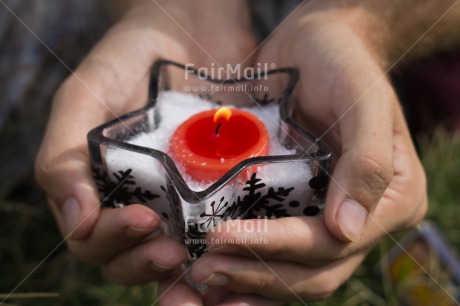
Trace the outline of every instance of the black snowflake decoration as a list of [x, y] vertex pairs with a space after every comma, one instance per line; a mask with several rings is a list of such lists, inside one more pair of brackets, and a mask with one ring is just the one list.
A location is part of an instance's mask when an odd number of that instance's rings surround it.
[[285, 207], [283, 203], [289, 195], [294, 189], [294, 187], [287, 188], [281, 187], [275, 188], [270, 186], [264, 194], [259, 191], [267, 185], [261, 182], [261, 179], [258, 179], [255, 172], [246, 183], [242, 190], [246, 193], [242, 199], [239, 195], [231, 204], [222, 197], [219, 202], [213, 201], [211, 204], [211, 213], [202, 213], [199, 217], [209, 217], [202, 223], [204, 228], [211, 228], [218, 224], [222, 220], [239, 218], [250, 219], [256, 218], [261, 216], [265, 216], [271, 218], [289, 217], [290, 215]]
[[136, 184], [135, 178], [132, 174], [132, 169], [122, 170], [113, 173], [116, 180], [115, 182], [109, 179], [108, 175], [105, 174], [103, 170], [99, 169], [93, 168], [93, 177], [96, 182], [101, 198], [101, 205], [104, 207], [118, 207], [136, 202], [145, 203], [159, 197], [159, 195], [153, 194], [151, 191], [143, 189]]
[[282, 217], [288, 217], [290, 216], [283, 204], [285, 200], [294, 189], [294, 187], [287, 188], [281, 187], [276, 188], [272, 187], [268, 188], [265, 194], [263, 194], [259, 191], [266, 186], [254, 173], [248, 181], [243, 189], [247, 194], [242, 198], [238, 196], [236, 200], [226, 212], [226, 217], [232, 218], [241, 217], [248, 219], [256, 218], [259, 216], [273, 217], [277, 218]]
[[221, 197], [219, 201], [212, 201], [210, 205], [211, 209], [209, 213], [205, 212], [200, 215], [201, 218], [207, 217], [199, 223], [188, 223], [187, 227], [185, 243], [192, 258], [198, 258], [208, 251], [205, 242], [207, 231], [222, 221], [229, 219], [234, 219], [238, 218], [251, 219], [261, 216], [266, 216], [272, 218], [286, 217], [290, 216], [287, 211], [283, 203], [289, 195], [294, 189], [294, 187], [287, 188], [281, 187], [275, 188], [270, 186], [264, 194], [259, 190], [267, 186], [254, 173], [246, 183], [242, 191], [246, 193], [243, 198], [239, 197], [229, 205], [229, 201], [225, 201], [225, 197]]
[[[200, 215], [200, 217], [211, 217], [203, 224], [205, 228], [210, 228], [214, 227], [223, 219], [225, 215], [225, 214], [221, 212], [228, 206], [228, 202], [224, 203], [225, 197], [222, 197], [219, 203], [216, 208], [216, 201], [213, 201], [210, 205], [212, 210], [210, 214], [209, 214], [205, 212]], [[216, 221], [217, 218], [217, 223]]]
[[203, 230], [200, 224], [188, 222], [185, 233], [185, 238], [184, 242], [192, 259], [198, 258], [207, 252], [206, 238], [207, 232]]

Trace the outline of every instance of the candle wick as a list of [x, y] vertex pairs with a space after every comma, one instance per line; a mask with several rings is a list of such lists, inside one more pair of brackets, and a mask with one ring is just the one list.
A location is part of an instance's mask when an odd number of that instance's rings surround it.
[[217, 135], [218, 137], [220, 126], [221, 128], [222, 123], [222, 122], [218, 124], [215, 130], [216, 137]]

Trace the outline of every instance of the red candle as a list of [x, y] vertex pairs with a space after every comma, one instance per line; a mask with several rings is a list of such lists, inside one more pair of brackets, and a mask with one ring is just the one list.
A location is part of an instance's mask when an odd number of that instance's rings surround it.
[[170, 150], [174, 159], [182, 164], [187, 172], [193, 179], [204, 182], [215, 181], [237, 164], [247, 158], [266, 155], [269, 147], [269, 137], [266, 129], [262, 121], [254, 115], [246, 111], [222, 107], [216, 110], [204, 111], [193, 116], [180, 125], [173, 135], [170, 142]]

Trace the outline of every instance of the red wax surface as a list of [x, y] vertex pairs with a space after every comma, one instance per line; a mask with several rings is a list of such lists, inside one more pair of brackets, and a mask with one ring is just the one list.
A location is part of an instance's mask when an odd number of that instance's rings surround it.
[[[238, 163], [250, 157], [263, 156], [268, 153], [269, 143], [269, 137], [263, 122], [254, 115], [246, 111], [235, 109], [222, 108], [217, 110], [204, 111], [193, 116], [180, 125], [173, 135], [170, 142], [170, 149], [173, 159], [184, 166], [187, 173], [195, 180], [207, 182], [216, 180]], [[215, 116], [218, 110], [225, 110], [224, 115]]]

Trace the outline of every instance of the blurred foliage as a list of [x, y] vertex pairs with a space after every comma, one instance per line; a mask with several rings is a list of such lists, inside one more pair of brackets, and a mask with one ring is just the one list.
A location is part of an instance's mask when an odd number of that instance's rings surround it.
[[422, 159], [428, 178], [428, 195], [430, 204], [427, 219], [434, 221], [451, 243], [455, 245], [456, 250], [460, 250], [460, 229], [459, 225], [460, 207], [459, 203], [460, 195], [460, 132], [454, 136], [443, 129], [437, 129], [431, 137], [425, 136], [420, 139], [420, 143], [423, 151]]

